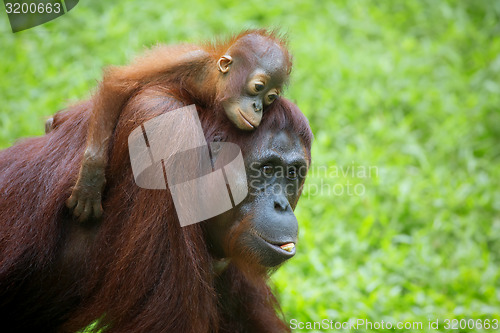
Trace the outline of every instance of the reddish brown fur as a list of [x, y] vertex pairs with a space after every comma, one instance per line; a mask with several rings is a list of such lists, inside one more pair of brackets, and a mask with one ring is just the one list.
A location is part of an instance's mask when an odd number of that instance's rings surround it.
[[[72, 223], [70, 212], [63, 206], [77, 175], [86, 140], [92, 103], [86, 102], [58, 115], [55, 120], [57, 128], [46, 136], [26, 140], [0, 153], [0, 186], [2, 193], [0, 205], [0, 321], [5, 328], [14, 323], [21, 329], [33, 331], [76, 331], [100, 318], [100, 326], [108, 328], [110, 332], [285, 332], [290, 330], [276, 313], [277, 302], [266, 283], [267, 275], [264, 270], [257, 272], [232, 264], [218, 277], [212, 270], [212, 258], [205, 240], [203, 223], [180, 228], [169, 192], [140, 189], [135, 185], [129, 161], [127, 142], [128, 134], [143, 122], [175, 107], [159, 87], [153, 89], [141, 89], [124, 109], [110, 144], [110, 162], [107, 168], [108, 181], [104, 197], [104, 215], [101, 224], [83, 225]], [[238, 143], [244, 154], [258, 142], [260, 134], [271, 128], [291, 130], [299, 134], [309, 155], [312, 137], [306, 119], [293, 104], [283, 99], [278, 99], [265, 114], [262, 124], [255, 133], [242, 133], [229, 124], [221, 126], [198, 108], [207, 141], [222, 140]]]

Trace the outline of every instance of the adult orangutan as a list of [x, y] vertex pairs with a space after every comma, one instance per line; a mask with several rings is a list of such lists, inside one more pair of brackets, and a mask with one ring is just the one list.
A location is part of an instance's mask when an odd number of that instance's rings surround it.
[[[291, 69], [291, 59], [284, 41], [275, 34], [264, 30], [248, 30], [228, 41], [214, 44], [161, 46], [155, 48], [128, 66], [107, 68], [97, 92], [92, 99], [93, 110], [87, 138], [87, 142], [76, 183], [66, 204], [81, 222], [91, 216], [100, 217], [102, 213], [101, 196], [106, 180], [105, 170], [108, 159], [109, 141], [123, 107], [129, 98], [145, 87], [160, 87], [163, 93], [170, 96], [176, 103], [172, 102], [172, 106], [196, 104], [199, 113], [209, 115], [208, 122], [222, 128], [227, 123], [231, 123], [241, 130], [253, 130], [259, 126], [264, 111], [278, 96], [288, 79]], [[46, 127], [49, 132], [57, 124], [57, 119], [50, 119]]]
[[293, 256], [297, 235], [297, 221], [293, 212], [299, 198], [310, 159], [311, 132], [306, 119], [295, 105], [282, 98], [278, 99], [263, 116], [261, 125], [255, 132], [244, 132], [231, 125], [221, 128], [216, 121], [202, 120], [207, 141], [222, 140], [238, 144], [242, 150], [249, 185], [249, 195], [238, 206], [212, 219], [184, 227], [179, 225], [169, 190], [146, 190], [136, 185], [132, 174], [127, 139], [132, 130], [146, 121], [171, 110], [180, 103], [163, 94], [161, 87], [155, 86], [143, 90], [128, 102], [120, 116], [115, 131], [109, 142], [110, 152], [106, 173], [108, 179], [103, 198], [104, 213], [100, 222], [80, 224], [67, 223], [74, 217], [64, 204], [79, 170], [91, 118], [92, 102], [86, 102], [59, 114], [55, 128], [45, 136], [26, 140], [0, 152], [0, 320], [3, 329], [15, 332], [75, 332], [95, 322], [93, 330], [103, 329], [107, 332], [170, 332], [197, 333], [232, 332], [290, 332], [289, 328], [276, 312], [277, 302], [266, 282], [269, 270]]

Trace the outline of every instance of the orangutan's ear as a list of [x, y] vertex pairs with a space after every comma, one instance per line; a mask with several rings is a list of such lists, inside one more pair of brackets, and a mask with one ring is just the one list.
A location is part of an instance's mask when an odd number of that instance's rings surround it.
[[232, 57], [228, 55], [224, 55], [218, 60], [217, 65], [218, 70], [223, 73], [227, 73], [229, 70], [229, 66], [232, 62]]

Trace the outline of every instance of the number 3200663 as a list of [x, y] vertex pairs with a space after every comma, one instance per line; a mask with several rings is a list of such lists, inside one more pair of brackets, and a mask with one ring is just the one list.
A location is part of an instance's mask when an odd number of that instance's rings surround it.
[[59, 3], [5, 3], [6, 8], [6, 12], [9, 14], [13, 13], [13, 14], [42, 13], [61, 13], [61, 4]]
[[468, 328], [472, 330], [475, 329], [483, 329], [487, 330], [492, 329], [497, 330], [499, 327], [499, 321], [496, 319], [491, 320], [487, 319], [484, 320], [478, 319], [479, 320], [469, 319], [468, 320], [464, 319], [459, 320], [455, 319], [450, 320], [445, 318], [444, 323], [444, 329], [454, 330], [459, 329], [463, 330]]

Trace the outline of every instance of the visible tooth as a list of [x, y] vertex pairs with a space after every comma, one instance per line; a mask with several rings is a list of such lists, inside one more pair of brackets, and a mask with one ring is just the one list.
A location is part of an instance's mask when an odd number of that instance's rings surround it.
[[282, 245], [279, 247], [288, 252], [291, 252], [294, 248], [295, 247], [294, 243], [289, 243]]

